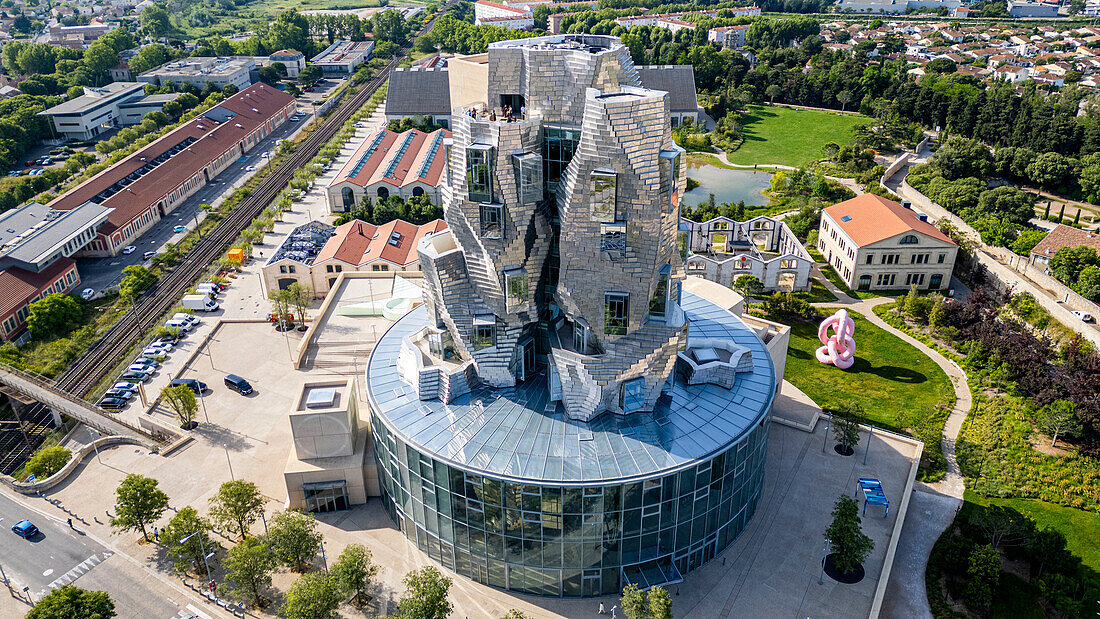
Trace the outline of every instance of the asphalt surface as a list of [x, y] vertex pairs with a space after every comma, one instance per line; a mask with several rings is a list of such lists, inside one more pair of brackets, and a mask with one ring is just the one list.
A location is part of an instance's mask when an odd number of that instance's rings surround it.
[[276, 140], [285, 138], [312, 120], [313, 108], [307, 101], [301, 100], [298, 107], [302, 117], [297, 123], [287, 122], [247, 153], [243, 161], [236, 161], [209, 183], [203, 187], [159, 221], [133, 243], [137, 249], [131, 254], [97, 258], [77, 258], [77, 264], [81, 279], [79, 290], [91, 288], [97, 292], [119, 284], [122, 278], [122, 270], [127, 266], [141, 264], [148, 266], [149, 261], [142, 258], [144, 253], [150, 251], [160, 251], [166, 243], [180, 241], [188, 232], [173, 232], [176, 225], [185, 225], [188, 231], [195, 228], [206, 215], [199, 205], [211, 203], [236, 183], [254, 173], [244, 168], [251, 166], [261, 167], [269, 160], [259, 157], [262, 153], [274, 150]]

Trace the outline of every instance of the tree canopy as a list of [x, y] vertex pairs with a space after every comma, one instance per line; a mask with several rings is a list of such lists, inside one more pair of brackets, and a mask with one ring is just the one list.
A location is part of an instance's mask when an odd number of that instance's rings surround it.
[[147, 527], [161, 517], [169, 503], [168, 496], [158, 488], [158, 480], [133, 473], [126, 476], [116, 490], [116, 515], [110, 518], [110, 526], [124, 530], [140, 531], [144, 539], [148, 540]]
[[27, 619], [110, 619], [116, 616], [115, 603], [105, 591], [89, 591], [70, 585], [65, 585], [52, 591], [36, 603], [26, 616]]

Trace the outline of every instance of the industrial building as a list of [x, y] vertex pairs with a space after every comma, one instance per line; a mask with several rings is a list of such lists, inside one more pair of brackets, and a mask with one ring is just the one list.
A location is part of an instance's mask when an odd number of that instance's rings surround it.
[[108, 219], [99, 228], [96, 236], [79, 254], [89, 256], [116, 255], [138, 237], [286, 121], [295, 109], [295, 98], [260, 82], [237, 93], [53, 200], [48, 206], [53, 210], [70, 211], [89, 202], [111, 209]]
[[397, 133], [382, 128], [366, 138], [354, 154], [326, 187], [326, 198], [331, 212], [348, 212], [366, 197], [373, 199], [384, 199], [392, 195], [407, 199], [426, 195], [433, 204], [441, 204], [441, 184], [446, 156], [445, 142], [451, 134], [443, 128], [430, 133], [414, 130]]
[[347, 76], [355, 72], [358, 66], [370, 60], [370, 54], [374, 47], [374, 41], [361, 41], [339, 40], [334, 42], [322, 52], [310, 60], [309, 65], [319, 67], [324, 75]]
[[446, 128], [450, 128], [450, 116], [451, 112], [449, 82], [445, 59], [441, 59], [443, 67], [407, 68], [400, 67], [392, 70], [387, 91], [385, 113], [387, 121], [398, 120], [406, 118], [427, 118], [432, 123]]
[[[669, 93], [645, 88], [625, 46], [612, 36], [560, 35], [491, 43], [486, 54], [450, 63], [453, 130], [444, 195], [447, 230], [425, 236], [418, 245], [426, 302], [399, 319], [375, 344], [365, 375], [365, 394], [384, 505], [403, 533], [434, 561], [478, 582], [522, 593], [574, 597], [618, 594], [629, 582], [644, 588], [674, 583], [712, 559], [742, 533], [760, 502], [771, 407], [779, 385], [772, 343], [786, 341], [750, 327], [728, 305], [701, 291], [706, 286], [731, 296], [729, 289], [697, 279], [687, 283], [677, 241], [680, 203], [686, 187], [684, 153], [672, 140]], [[502, 104], [527, 113], [511, 122], [499, 113]]]

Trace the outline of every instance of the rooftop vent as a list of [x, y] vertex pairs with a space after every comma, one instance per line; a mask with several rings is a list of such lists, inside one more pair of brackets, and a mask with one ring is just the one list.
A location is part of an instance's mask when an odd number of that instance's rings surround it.
[[846, 222], [851, 220], [852, 219], [850, 216], [846, 215], [842, 217], [841, 220], [842, 221]]

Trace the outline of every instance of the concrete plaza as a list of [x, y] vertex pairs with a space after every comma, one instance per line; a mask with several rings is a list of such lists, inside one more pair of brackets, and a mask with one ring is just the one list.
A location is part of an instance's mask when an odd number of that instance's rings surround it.
[[[801, 616], [853, 617], [870, 615], [897, 520], [920, 447], [909, 440], [875, 432], [863, 465], [866, 433], [854, 456], [840, 457], [825, 440], [825, 424], [817, 420], [812, 407], [787, 384], [775, 414], [791, 420], [771, 424], [765, 490], [756, 515], [740, 538], [711, 562], [671, 588], [678, 617]], [[290, 350], [297, 350], [301, 333], [276, 333], [268, 323], [231, 321], [220, 323], [180, 374], [207, 382], [214, 390], [204, 397], [194, 441], [168, 457], [152, 456], [130, 446], [106, 450], [101, 463], [89, 459], [79, 474], [50, 494], [91, 521], [113, 507], [113, 489], [128, 471], [156, 477], [176, 508], [191, 504], [203, 512], [219, 484], [232, 478], [254, 480], [268, 499], [268, 514], [282, 509], [286, 498], [282, 470], [291, 449], [288, 414], [304, 381], [333, 377], [335, 368], [313, 367], [306, 371], [293, 371]], [[365, 543], [381, 567], [373, 611], [393, 613], [404, 573], [431, 563], [390, 521], [378, 499], [346, 511], [318, 516], [330, 561], [348, 543]], [[890, 517], [882, 518], [883, 508], [871, 506], [863, 520], [864, 531], [875, 540], [875, 549], [866, 563], [867, 577], [856, 585], [840, 585], [826, 576], [819, 585], [823, 538], [833, 503], [840, 494], [852, 493], [860, 476], [879, 477], [891, 502]], [[452, 595], [458, 617], [496, 617], [515, 607], [534, 617], [575, 617], [593, 614], [601, 600], [609, 609], [617, 599], [557, 599], [515, 595], [454, 576]], [[137, 536], [125, 534], [118, 547], [155, 569], [166, 569], [161, 548], [136, 543]], [[246, 398], [221, 386], [225, 373], [244, 375], [258, 390]], [[295, 575], [283, 572], [276, 576], [276, 587], [284, 591]], [[152, 413], [166, 423], [173, 423], [169, 411], [158, 409]], [[91, 524], [101, 536], [111, 534], [105, 525]], [[341, 324], [355, 318], [341, 317]]]

